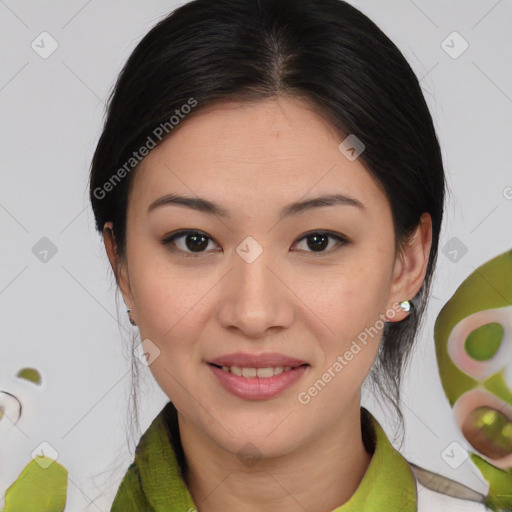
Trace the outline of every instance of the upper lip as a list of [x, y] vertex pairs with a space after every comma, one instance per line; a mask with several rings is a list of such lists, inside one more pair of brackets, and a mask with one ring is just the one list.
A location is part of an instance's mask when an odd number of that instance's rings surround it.
[[238, 352], [224, 355], [210, 360], [207, 362], [220, 366], [234, 366], [250, 368], [258, 368], [284, 366], [297, 367], [307, 363], [302, 360], [277, 353], [264, 353], [258, 355], [254, 354]]

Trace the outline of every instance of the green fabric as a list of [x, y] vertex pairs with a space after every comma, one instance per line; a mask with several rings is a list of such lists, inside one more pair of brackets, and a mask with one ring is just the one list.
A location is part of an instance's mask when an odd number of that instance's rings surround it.
[[17, 479], [7, 490], [5, 496], [5, 506], [2, 512], [64, 512], [66, 501], [68, 472], [64, 467], [51, 458], [41, 455], [31, 460], [22, 471]]
[[[112, 505], [111, 512], [191, 512], [197, 509], [183, 479], [180, 475], [178, 464], [167, 434], [162, 412], [153, 421], [142, 437], [136, 449], [135, 458], [122, 481]], [[392, 445], [377, 420], [367, 411], [371, 418], [376, 438], [375, 450], [368, 468], [360, 484], [350, 499], [332, 512], [396, 512], [416, 512], [417, 502], [415, 478], [409, 465], [403, 457]]]
[[375, 418], [367, 411], [371, 418], [376, 438], [376, 447], [370, 463], [365, 474], [356, 491], [348, 501], [339, 507], [335, 508], [332, 512], [417, 512], [417, 499], [415, 478], [412, 470], [405, 458], [393, 447], [382, 428]]
[[111, 512], [188, 512], [196, 509], [185, 483], [180, 476], [178, 465], [174, 452], [169, 440], [163, 417], [163, 409], [140, 439], [136, 449], [135, 460], [130, 466], [119, 488], [111, 508]]
[[508, 511], [512, 510], [512, 468], [506, 470], [495, 467], [477, 454], [470, 453], [470, 458], [480, 470], [483, 475], [489, 484], [489, 489], [485, 504], [489, 508], [494, 511], [499, 510]]

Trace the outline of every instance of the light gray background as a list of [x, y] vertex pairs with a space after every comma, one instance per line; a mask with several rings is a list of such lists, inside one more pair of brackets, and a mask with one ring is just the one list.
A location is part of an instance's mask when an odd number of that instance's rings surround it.
[[[59, 460], [69, 471], [67, 511], [107, 511], [132, 456], [125, 435], [131, 367], [126, 345], [130, 329], [121, 299], [119, 313], [122, 323], [118, 326], [114, 287], [100, 236], [95, 232], [86, 189], [90, 160], [102, 126], [104, 103], [118, 73], [134, 46], [156, 21], [179, 4], [171, 1], [71, 1], [35, 2], [0, 0], [0, 90], [1, 134], [0, 231], [2, 242], [0, 273], [0, 389], [19, 395], [25, 407], [22, 419], [14, 427], [4, 418], [0, 423], [0, 499], [43, 440], [57, 450]], [[456, 263], [441, 252], [427, 320], [404, 384], [403, 410], [406, 418], [406, 436], [401, 452], [413, 462], [457, 480], [485, 493], [487, 486], [469, 459], [454, 471], [440, 455], [453, 440], [467, 446], [456, 427], [438, 377], [432, 333], [437, 313], [463, 279], [483, 262], [512, 247], [512, 171], [512, 86], [511, 1], [370, 0], [351, 2], [374, 20], [405, 54], [419, 78], [438, 130], [450, 190], [441, 246], [456, 236], [468, 249]], [[142, 389], [141, 426], [143, 431], [167, 400], [145, 367], [140, 366], [146, 382]], [[446, 53], [441, 43], [455, 30], [470, 44], [467, 50], [456, 59]], [[56, 51], [44, 60], [30, 45], [45, 30], [59, 43]], [[44, 382], [41, 388], [15, 378], [17, 370], [32, 365], [41, 371]], [[56, 254], [43, 263], [32, 250], [44, 236], [58, 248]], [[385, 412], [367, 396], [363, 403], [374, 413], [391, 436], [394, 427]]]

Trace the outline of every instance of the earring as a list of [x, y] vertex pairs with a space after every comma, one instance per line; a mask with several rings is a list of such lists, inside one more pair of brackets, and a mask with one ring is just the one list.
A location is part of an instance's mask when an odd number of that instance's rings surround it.
[[412, 308], [413, 306], [411, 301], [407, 300], [403, 301], [399, 304], [401, 309], [404, 311], [409, 312]]
[[127, 313], [129, 317], [130, 323], [135, 326], [137, 325], [133, 320], [131, 317], [130, 313], [132, 310], [132, 308], [128, 308], [127, 311]]

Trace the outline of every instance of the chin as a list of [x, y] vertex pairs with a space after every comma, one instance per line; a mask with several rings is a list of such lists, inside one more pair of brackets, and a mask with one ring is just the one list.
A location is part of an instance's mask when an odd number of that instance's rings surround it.
[[235, 440], [229, 440], [229, 444], [222, 447], [238, 458], [249, 468], [255, 466], [258, 460], [266, 460], [285, 456], [294, 450], [297, 445], [292, 443], [291, 439], [278, 439], [271, 441], [263, 435], [259, 437], [248, 435], [239, 437]]

